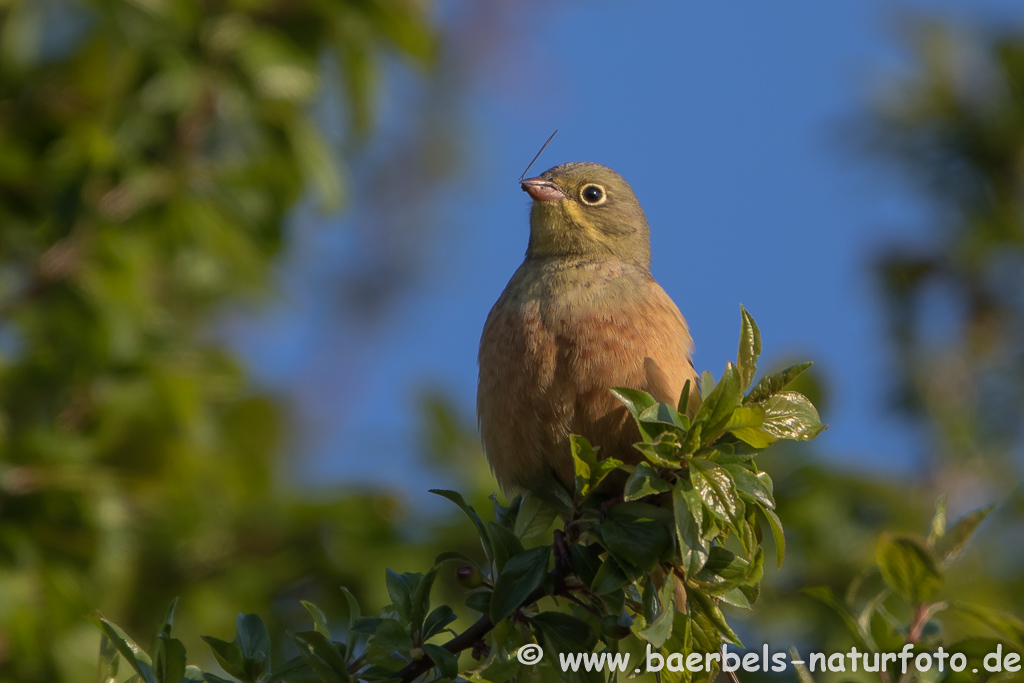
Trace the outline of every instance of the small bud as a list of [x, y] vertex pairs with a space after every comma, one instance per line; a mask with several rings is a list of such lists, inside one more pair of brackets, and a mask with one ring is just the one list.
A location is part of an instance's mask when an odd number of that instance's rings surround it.
[[417, 647], [411, 650], [410, 653], [411, 656], [414, 661], [419, 661], [423, 659], [425, 655], [425, 652], [423, 648]]
[[469, 565], [465, 565], [458, 568], [456, 572], [456, 581], [463, 587], [469, 589], [474, 589], [482, 586], [483, 577], [481, 572], [475, 567]]

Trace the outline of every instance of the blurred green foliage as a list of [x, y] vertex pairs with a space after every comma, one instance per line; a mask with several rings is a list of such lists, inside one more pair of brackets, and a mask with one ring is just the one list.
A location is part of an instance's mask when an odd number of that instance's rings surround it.
[[[380, 555], [400, 544], [415, 556], [417, 544], [401, 526], [401, 503], [383, 492], [315, 498], [290, 492], [276, 481], [283, 473], [280, 411], [268, 397], [252, 392], [237, 362], [210, 328], [225, 306], [262, 297], [283, 244], [286, 213], [303, 197], [312, 197], [325, 212], [345, 206], [345, 158], [372, 132], [378, 90], [386, 65], [400, 58], [429, 79], [437, 61], [438, 39], [426, 5], [409, 0], [339, 2], [166, 0], [82, 2], [11, 0], [0, 3], [0, 681], [75, 681], [94, 669], [95, 634], [81, 619], [100, 606], [129, 629], [148, 628], [157, 605], [178, 594], [191, 606], [188, 617], [207, 631], [228, 624], [239, 607], [268, 612], [287, 594], [311, 595], [344, 582], [360, 589], [364, 569], [384, 566]], [[343, 134], [330, 137], [314, 123], [313, 106], [325, 92], [336, 92], [345, 105]], [[324, 605], [341, 604], [341, 595], [330, 589]]]

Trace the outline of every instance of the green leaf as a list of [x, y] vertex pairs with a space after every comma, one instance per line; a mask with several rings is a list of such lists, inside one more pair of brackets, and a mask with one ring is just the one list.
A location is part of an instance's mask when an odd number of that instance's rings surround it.
[[557, 516], [557, 512], [554, 508], [547, 504], [538, 496], [526, 492], [523, 498], [514, 527], [514, 533], [520, 540], [527, 540], [544, 533], [551, 525]]
[[411, 610], [409, 616], [409, 624], [411, 629], [414, 634], [420, 634], [424, 620], [430, 607], [430, 593], [437, 574], [437, 567], [432, 567], [422, 578], [418, 583], [412, 597]]
[[178, 640], [162, 632], [157, 635], [153, 651], [153, 669], [158, 683], [179, 683], [185, 675], [186, 665], [186, 651], [184, 645]]
[[699, 459], [692, 459], [690, 471], [691, 482], [705, 505], [713, 515], [731, 525], [738, 526], [739, 510], [739, 503], [736, 497], [735, 486], [727, 470], [720, 466], [713, 465]]
[[315, 631], [328, 638], [330, 637], [327, 624], [326, 618], [322, 611], [317, 606], [311, 602], [305, 601], [300, 601], [313, 619]]
[[[674, 433], [664, 432], [656, 437], [651, 441], [634, 444], [635, 448], [642, 453], [647, 460], [657, 466], [673, 469], [678, 469], [682, 466], [679, 460], [680, 454], [680, 446]], [[696, 433], [699, 441], [700, 425], [696, 424], [689, 432], [689, 434]]]
[[702, 591], [693, 589], [690, 586], [686, 586], [687, 601], [688, 609], [706, 617], [722, 635], [726, 639], [739, 647], [743, 647], [742, 643], [727, 623], [719, 607], [707, 596]]
[[294, 681], [313, 681], [317, 680], [315, 675], [307, 663], [305, 658], [300, 655], [297, 655], [275, 669], [270, 676], [270, 680], [274, 682], [283, 681], [289, 682]]
[[1024, 621], [1012, 613], [998, 610], [983, 606], [960, 602], [952, 602], [951, 608], [972, 616], [997, 632], [1003, 637], [1015, 643], [1018, 648], [1024, 648]]
[[765, 410], [761, 405], [738, 406], [731, 416], [725, 430], [754, 448], [762, 449], [774, 443], [777, 439], [764, 431], [762, 427], [765, 415]]
[[675, 603], [675, 577], [670, 574], [666, 579], [658, 594], [660, 610], [656, 618], [646, 626], [636, 631], [636, 635], [648, 642], [655, 648], [660, 649], [668, 639], [672, 632], [676, 608]]
[[387, 591], [395, 607], [403, 619], [409, 620], [412, 605], [413, 594], [423, 579], [423, 575], [419, 573], [398, 573], [389, 568], [386, 572], [386, 583]]
[[608, 556], [597, 571], [591, 583], [591, 587], [596, 595], [606, 595], [625, 586], [631, 580], [618, 560], [613, 556]]
[[716, 385], [714, 378], [710, 371], [705, 370], [702, 374], [700, 383], [701, 395], [702, 401], [706, 401], [708, 397], [715, 387]]
[[701, 569], [708, 557], [708, 547], [702, 536], [703, 512], [704, 507], [701, 498], [690, 482], [679, 480], [673, 490], [673, 505], [675, 525], [678, 542], [682, 553], [683, 566], [688, 576], [693, 576]]
[[348, 683], [349, 677], [345, 659], [334, 645], [321, 633], [314, 631], [305, 631], [293, 634], [293, 639], [297, 646], [300, 655], [322, 683]]
[[457, 619], [457, 617], [451, 607], [447, 605], [441, 605], [433, 610], [424, 620], [423, 631], [423, 639], [426, 640], [443, 631], [446, 627]]
[[814, 364], [810, 362], [805, 362], [790, 367], [778, 373], [762, 378], [744, 400], [744, 404], [759, 403], [764, 401], [780, 392], [794, 380]]
[[653, 434], [665, 430], [661, 429], [656, 431], [651, 427], [665, 426], [682, 430], [689, 427], [689, 419], [680, 415], [674, 407], [665, 403], [658, 403], [645, 409], [639, 416], [639, 420], [647, 429], [647, 431]]
[[404, 654], [409, 652], [415, 646], [404, 624], [396, 619], [388, 618], [381, 620], [369, 640], [368, 646], [382, 653], [389, 654], [396, 651]]
[[[699, 407], [696, 403], [696, 399], [699, 399], [699, 393], [697, 388], [691, 380], [687, 379], [684, 384], [677, 407], [677, 412], [681, 415], [687, 417], [691, 423]], [[691, 394], [695, 397], [691, 400]]]
[[341, 586], [341, 590], [345, 598], [345, 608], [340, 617], [343, 627], [340, 636], [340, 641], [348, 645], [347, 652], [349, 659], [354, 658], [354, 640], [353, 631], [357, 622], [361, 618], [360, 609], [357, 600], [347, 588]]
[[991, 505], [975, 511], [958, 520], [954, 526], [936, 542], [936, 551], [943, 565], [946, 565], [958, 557], [969, 540], [982, 521], [994, 510], [995, 506]]
[[99, 617], [91, 620], [104, 634], [111, 642], [117, 651], [140, 677], [147, 683], [157, 683], [152, 661], [147, 653], [143, 650], [117, 625], [103, 618]]
[[178, 601], [177, 596], [169, 602], [161, 619], [157, 626], [157, 633], [170, 636], [172, 628], [174, 612]]
[[703, 429], [703, 438], [705, 443], [709, 442], [718, 436], [726, 427], [735, 408], [740, 404], [740, 381], [736, 366], [729, 361], [719, 382], [705, 399], [695, 418], [695, 422], [701, 422], [705, 425]]
[[486, 614], [489, 613], [492, 595], [492, 589], [479, 589], [468, 594], [464, 602], [467, 607], [474, 611]]
[[268, 630], [262, 619], [257, 614], [239, 614], [236, 620], [236, 639], [242, 655], [244, 669], [247, 677], [252, 680], [257, 680], [266, 672], [270, 670], [270, 660], [271, 644]]
[[645, 571], [651, 571], [661, 559], [665, 559], [670, 555], [672, 547], [672, 528], [673, 518], [669, 511], [640, 502], [630, 502], [613, 506], [606, 511], [605, 520], [593, 531], [604, 547], [610, 551], [620, 562]]
[[578, 499], [585, 497], [589, 494], [592, 474], [592, 468], [597, 463], [596, 452], [585, 438], [575, 435], [570, 436], [571, 453], [574, 463], [575, 492]]
[[458, 657], [441, 646], [433, 644], [424, 644], [423, 649], [437, 667], [442, 678], [454, 679], [458, 676], [459, 670]]
[[550, 555], [550, 545], [527, 550], [509, 560], [496, 581], [490, 604], [489, 613], [493, 623], [497, 623], [512, 614], [534, 590], [540, 586], [546, 574]]
[[443, 497], [453, 502], [463, 510], [466, 515], [470, 517], [476, 528], [482, 544], [488, 565], [493, 561], [493, 552], [490, 539], [487, 533], [482, 520], [473, 508], [467, 504], [462, 495], [454, 491], [439, 489], [431, 489], [429, 492]]
[[246, 680], [246, 675], [243, 656], [240, 648], [236, 641], [229, 642], [210, 636], [200, 636], [211, 649], [217, 661], [226, 673], [236, 678]]
[[620, 401], [625, 405], [635, 420], [639, 423], [641, 414], [645, 410], [653, 406], [657, 405], [657, 401], [649, 394], [639, 390], [622, 387], [613, 387], [610, 392]]
[[651, 495], [668, 491], [672, 488], [668, 482], [659, 476], [656, 470], [646, 463], [640, 463], [629, 478], [624, 489], [624, 500], [633, 501]]
[[561, 653], [591, 652], [598, 639], [592, 628], [587, 623], [568, 614], [548, 611], [540, 613], [530, 619], [529, 624], [538, 632], [538, 639], [542, 644], [548, 656]]
[[762, 349], [761, 339], [759, 330], [751, 315], [741, 305], [741, 331], [736, 366], [738, 371], [740, 383], [740, 391], [745, 391], [750, 385], [756, 373], [756, 364]]
[[876, 560], [885, 583], [894, 591], [912, 604], [919, 604], [931, 600], [943, 586], [943, 577], [936, 560], [923, 539], [907, 535], [895, 535], [888, 532], [882, 532], [876, 547]]
[[813, 404], [802, 394], [784, 391], [773, 395], [764, 402], [765, 416], [762, 428], [765, 432], [778, 439], [801, 440], [812, 440], [825, 429]]
[[786, 544], [783, 527], [781, 521], [776, 513], [773, 509], [761, 505], [759, 507], [766, 518], [769, 524], [773, 537], [776, 548], [777, 566], [781, 568], [785, 555], [786, 549]]
[[775, 503], [772, 490], [773, 486], [771, 480], [766, 473], [762, 472], [756, 474], [741, 465], [735, 464], [723, 464], [723, 468], [728, 471], [735, 483], [736, 490], [739, 495], [749, 500], [774, 509]]
[[518, 537], [510, 530], [493, 522], [488, 521], [487, 526], [492, 541], [494, 553], [494, 559], [496, 568], [500, 572], [510, 558], [515, 556], [522, 552], [524, 548]]

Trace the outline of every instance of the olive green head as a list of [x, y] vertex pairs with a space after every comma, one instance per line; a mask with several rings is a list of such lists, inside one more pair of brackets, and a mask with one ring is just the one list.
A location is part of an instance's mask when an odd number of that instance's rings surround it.
[[615, 171], [600, 164], [585, 162], [573, 162], [551, 168], [537, 177], [521, 181], [522, 187], [534, 200], [531, 212], [531, 229], [527, 257], [610, 257], [650, 267], [649, 229], [645, 215], [629, 184]]

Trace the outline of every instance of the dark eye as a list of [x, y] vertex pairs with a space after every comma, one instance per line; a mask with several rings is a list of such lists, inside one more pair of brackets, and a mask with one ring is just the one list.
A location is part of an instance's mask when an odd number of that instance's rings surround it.
[[584, 203], [591, 205], [598, 205], [603, 203], [606, 199], [605, 191], [601, 186], [593, 184], [588, 184], [582, 188], [580, 195]]

